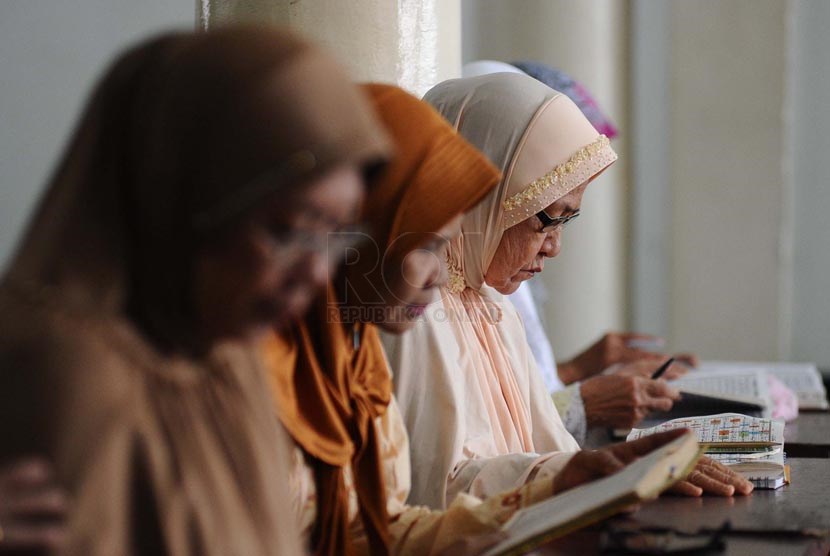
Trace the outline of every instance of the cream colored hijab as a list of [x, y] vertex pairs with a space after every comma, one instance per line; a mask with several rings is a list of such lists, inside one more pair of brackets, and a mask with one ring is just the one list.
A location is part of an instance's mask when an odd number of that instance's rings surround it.
[[601, 172], [617, 158], [606, 137], [599, 134], [575, 104], [566, 96], [524, 75], [503, 73], [447, 81], [431, 89], [424, 98], [449, 120], [464, 137], [488, 156], [504, 174], [501, 185], [464, 218], [463, 249], [452, 253], [451, 261], [460, 266], [467, 286], [475, 290], [482, 289], [485, 273], [491, 262], [504, 230], [531, 217], [589, 179]]
[[[571, 100], [526, 75], [502, 73], [442, 82], [424, 96], [470, 142], [484, 152], [505, 175], [500, 185], [464, 218], [461, 236], [450, 245], [448, 256], [450, 281], [439, 302], [432, 305], [412, 332], [385, 340], [395, 378], [396, 392], [412, 439], [413, 483], [411, 502], [441, 507], [461, 491], [489, 492], [509, 487], [528, 478], [538, 462], [538, 453], [579, 450], [577, 444], [564, 428], [537, 369], [519, 317], [509, 301], [483, 282], [504, 231], [528, 218], [603, 171], [617, 158], [606, 137], [599, 135]], [[495, 482], [495, 486], [481, 490], [482, 482]]]

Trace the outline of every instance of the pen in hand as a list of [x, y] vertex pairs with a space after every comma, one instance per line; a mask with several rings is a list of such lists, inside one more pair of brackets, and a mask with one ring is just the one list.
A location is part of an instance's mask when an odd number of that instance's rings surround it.
[[675, 358], [671, 357], [663, 364], [652, 374], [651, 379], [657, 379], [661, 377], [667, 370], [675, 360]]

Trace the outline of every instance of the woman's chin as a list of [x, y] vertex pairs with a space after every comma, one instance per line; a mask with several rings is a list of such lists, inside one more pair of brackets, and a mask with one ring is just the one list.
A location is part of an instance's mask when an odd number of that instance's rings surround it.
[[529, 280], [536, 274], [526, 271], [520, 271], [519, 273], [513, 276], [510, 280], [503, 284], [498, 286], [493, 286], [495, 290], [504, 295], [509, 295], [513, 293], [518, 289], [522, 282]]
[[413, 328], [417, 322], [416, 320], [396, 320], [392, 321], [385, 321], [376, 324], [384, 331], [389, 333], [399, 335]]

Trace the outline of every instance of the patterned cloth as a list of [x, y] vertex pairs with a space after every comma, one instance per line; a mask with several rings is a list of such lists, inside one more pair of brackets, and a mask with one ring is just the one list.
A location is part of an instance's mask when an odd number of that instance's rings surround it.
[[528, 61], [521, 61], [511, 63], [515, 67], [552, 88], [563, 93], [572, 99], [600, 134], [605, 134], [610, 140], [618, 135], [618, 130], [610, 120], [600, 109], [597, 103], [589, 92], [583, 86], [561, 70], [546, 65], [540, 62]]

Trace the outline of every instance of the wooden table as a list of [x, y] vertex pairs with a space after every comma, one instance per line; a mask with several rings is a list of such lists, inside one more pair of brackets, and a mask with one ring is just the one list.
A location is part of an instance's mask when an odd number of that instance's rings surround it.
[[796, 420], [786, 425], [784, 434], [785, 442], [785, 450], [789, 457], [822, 458], [830, 458], [830, 412], [801, 412]]
[[[633, 521], [642, 525], [672, 528], [679, 531], [695, 532], [700, 529], [718, 529], [726, 520], [730, 521], [734, 532], [727, 535], [727, 549], [723, 555], [781, 556], [813, 554], [827, 554], [830, 549], [830, 459], [791, 459], [792, 483], [778, 490], [759, 490], [746, 497], [723, 498], [715, 497], [687, 498], [675, 496], [664, 496], [653, 502], [643, 505], [635, 514], [613, 518], [616, 523]], [[599, 526], [552, 542], [536, 552], [541, 555], [578, 554], [599, 554]], [[818, 536], [807, 536], [800, 533], [808, 529], [822, 534]]]

